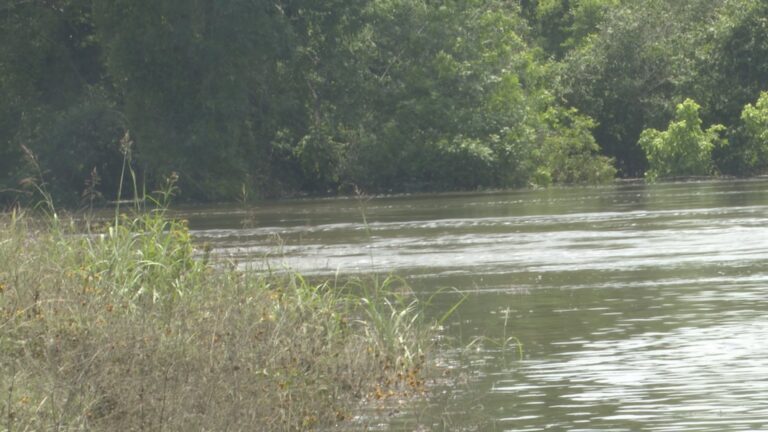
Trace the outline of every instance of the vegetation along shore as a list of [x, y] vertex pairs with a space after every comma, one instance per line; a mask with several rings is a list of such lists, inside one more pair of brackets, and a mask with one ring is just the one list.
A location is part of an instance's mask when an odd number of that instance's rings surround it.
[[420, 312], [420, 305], [399, 279], [380, 278], [311, 282], [295, 272], [276, 273], [238, 270], [224, 262], [214, 265], [195, 252], [185, 221], [169, 219], [162, 207], [115, 216], [114, 220], [95, 223], [69, 221], [54, 214], [36, 218], [17, 210], [0, 217], [0, 431], [69, 430], [255, 430], [302, 430], [348, 422], [360, 404], [380, 399], [405, 398], [423, 394], [431, 331]]
[[124, 152], [119, 143], [128, 132], [133, 143], [131, 165], [142, 188], [155, 191], [170, 172], [180, 173], [181, 200], [219, 202], [291, 195], [346, 194], [358, 189], [368, 193], [464, 190], [610, 181], [616, 178], [718, 175], [749, 176], [767, 172], [768, 156], [768, 86], [768, 4], [761, 0], [608, 0], [432, 1], [413, 0], [303, 1], [58, 0], [54, 2], [6, 0], [0, 10], [0, 201], [14, 201], [29, 190], [23, 181], [31, 175], [22, 144], [36, 154], [56, 199], [77, 206], [87, 188], [96, 200], [114, 201]]
[[[721, 175], [744, 177], [768, 173], [768, 3], [764, 0], [518, 0], [457, 1], [391, 0], [49, 0], [4, 0], [0, 6], [0, 346], [0, 430], [253, 430], [295, 430], [330, 426], [347, 420], [361, 401], [423, 393], [431, 335], [414, 295], [395, 277], [311, 281], [293, 272], [241, 271], [196, 251], [186, 225], [165, 212], [171, 195], [188, 202], [243, 202], [287, 196], [463, 191], [613, 182], [616, 178], [663, 179]], [[55, 207], [90, 209], [109, 202], [119, 207], [109, 221], [77, 220], [58, 215]], [[146, 205], [147, 191], [162, 190]]]

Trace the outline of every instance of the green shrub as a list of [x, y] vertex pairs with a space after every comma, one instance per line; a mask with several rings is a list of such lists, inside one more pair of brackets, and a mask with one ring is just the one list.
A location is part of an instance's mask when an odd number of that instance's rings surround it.
[[185, 223], [172, 220], [161, 210], [128, 218], [124, 216], [84, 235], [76, 223], [35, 219], [17, 214], [0, 215], [0, 398], [0, 429], [90, 431], [141, 430], [304, 430], [330, 427], [351, 416], [354, 407], [367, 400], [423, 393], [424, 348], [430, 338], [412, 295], [397, 293], [396, 280], [358, 282], [340, 285], [330, 282], [311, 282], [295, 273], [272, 274], [217, 267], [197, 260]]
[[761, 92], [760, 96], [755, 104], [747, 104], [742, 111], [741, 118], [743, 124], [744, 140], [744, 145], [742, 149], [741, 154], [745, 167], [752, 172], [757, 172], [764, 171], [768, 164], [768, 92]]
[[655, 129], [646, 129], [641, 133], [638, 144], [644, 150], [649, 163], [649, 169], [646, 173], [646, 178], [650, 180], [679, 176], [704, 176], [713, 174], [714, 170], [712, 159], [712, 152], [717, 147], [726, 145], [726, 141], [721, 138], [721, 133], [726, 128], [721, 125], [714, 125], [706, 130], [702, 129], [702, 122], [699, 116], [700, 107], [694, 100], [687, 99], [677, 106], [675, 115], [666, 131], [659, 131]]
[[608, 182], [615, 178], [616, 172], [611, 158], [599, 155], [600, 148], [590, 131], [596, 126], [590, 118], [579, 114], [574, 109], [568, 110], [556, 108], [550, 108], [543, 116], [543, 122], [547, 128], [543, 136], [542, 145], [539, 150], [537, 156], [539, 160], [534, 180], [538, 185], [561, 184], [595, 184]]

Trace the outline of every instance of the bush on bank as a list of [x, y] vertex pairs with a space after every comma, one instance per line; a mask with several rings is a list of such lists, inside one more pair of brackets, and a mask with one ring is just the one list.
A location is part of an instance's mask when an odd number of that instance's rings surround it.
[[424, 347], [428, 337], [412, 297], [397, 291], [394, 281], [349, 283], [339, 287], [332, 282], [311, 283], [296, 273], [270, 274], [235, 270], [211, 265], [196, 256], [185, 224], [158, 212], [120, 218], [101, 226], [76, 227], [57, 218], [40, 220], [15, 212], [0, 219], [0, 430], [253, 430], [293, 430], [329, 426], [349, 418], [355, 406], [366, 399], [423, 392]]

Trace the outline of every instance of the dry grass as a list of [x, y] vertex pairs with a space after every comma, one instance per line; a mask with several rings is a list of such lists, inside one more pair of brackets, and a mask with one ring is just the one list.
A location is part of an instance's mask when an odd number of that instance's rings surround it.
[[424, 391], [420, 372], [424, 363], [423, 345], [429, 339], [411, 296], [397, 296], [393, 280], [350, 284], [310, 283], [297, 274], [262, 274], [215, 268], [196, 259], [186, 226], [159, 211], [116, 220], [101, 228], [87, 227], [90, 236], [58, 219], [34, 219], [13, 213], [0, 219], [0, 430], [12, 431], [251, 430], [301, 430], [332, 426], [349, 418], [355, 406], [369, 399]]

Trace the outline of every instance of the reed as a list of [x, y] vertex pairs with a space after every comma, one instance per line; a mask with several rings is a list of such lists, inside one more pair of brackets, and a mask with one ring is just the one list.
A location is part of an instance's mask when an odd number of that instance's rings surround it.
[[185, 222], [168, 217], [162, 193], [150, 205], [130, 214], [121, 213], [113, 221], [78, 223], [55, 214], [34, 216], [16, 209], [0, 219], [0, 431], [67, 430], [301, 430], [330, 426], [350, 418], [356, 406], [373, 399], [424, 392], [424, 357], [430, 343], [429, 327], [422, 319], [419, 304], [399, 280], [358, 280], [340, 285], [333, 281], [310, 281], [299, 274], [239, 271], [209, 264], [199, 259]]

